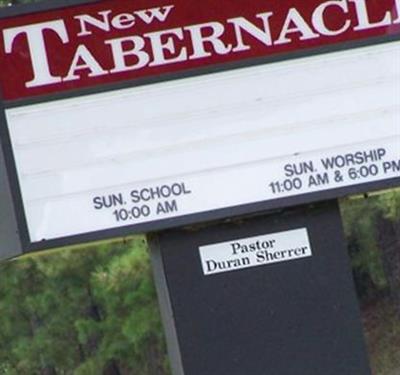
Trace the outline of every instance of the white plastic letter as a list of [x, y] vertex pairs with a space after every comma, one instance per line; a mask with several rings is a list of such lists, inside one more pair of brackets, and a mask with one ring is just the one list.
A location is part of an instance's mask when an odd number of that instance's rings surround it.
[[[172, 54], [176, 54], [176, 48], [174, 42], [173, 36], [176, 36], [179, 40], [183, 40], [183, 31], [180, 27], [175, 29], [165, 30], [158, 32], [148, 33], [143, 36], [150, 38], [153, 54], [153, 61], [148, 65], [151, 66], [163, 65], [165, 64], [178, 62], [187, 60], [187, 53], [185, 47], [181, 48], [178, 56], [167, 58], [164, 52], [166, 51]], [[162, 41], [162, 36], [166, 35], [165, 42]]]
[[[144, 39], [138, 36], [133, 36], [129, 37], [119, 38], [109, 40], [104, 43], [111, 45], [114, 62], [114, 67], [109, 73], [114, 73], [128, 71], [132, 70], [139, 69], [145, 66], [149, 63], [149, 56], [143, 49], [145, 45]], [[129, 56], [134, 56], [137, 58], [137, 62], [134, 64], [128, 65], [126, 59]], [[127, 44], [133, 45], [131, 49], [125, 49], [123, 46]]]
[[371, 22], [369, 18], [368, 9], [366, 4], [366, 0], [348, 0], [354, 2], [358, 19], [358, 25], [353, 28], [357, 31], [379, 27], [386, 26], [390, 25], [392, 21], [390, 11], [387, 11], [382, 19], [382, 20], [375, 22]]
[[330, 7], [336, 6], [342, 9], [346, 14], [349, 11], [347, 1], [345, 0], [335, 0], [331, 1], [328, 1], [319, 5], [315, 10], [312, 17], [312, 22], [314, 27], [317, 31], [323, 35], [332, 36], [339, 35], [343, 33], [348, 30], [352, 22], [348, 18], [344, 23], [344, 24], [340, 29], [334, 30], [330, 29], [326, 26], [325, 19], [325, 11]]
[[53, 76], [50, 71], [49, 63], [44, 38], [44, 30], [50, 30], [56, 33], [63, 43], [68, 43], [69, 39], [65, 25], [61, 19], [56, 21], [53, 21], [18, 27], [3, 30], [5, 48], [5, 52], [8, 54], [12, 53], [13, 45], [15, 38], [20, 34], [26, 34], [28, 46], [30, 54], [34, 79], [26, 83], [25, 86], [29, 88], [62, 82], [62, 78], [59, 76]]
[[[80, 76], [75, 74], [76, 71], [90, 69], [89, 77], [94, 77], [103, 75], [108, 74], [108, 71], [104, 70], [99, 64], [85, 45], [79, 45], [74, 56], [71, 66], [67, 75], [63, 80], [68, 81], [75, 80], [80, 78]], [[82, 63], [79, 62], [82, 61]]]
[[165, 6], [161, 8], [153, 8], [145, 10], [136, 11], [135, 14], [140, 18], [147, 24], [151, 24], [154, 20], [157, 20], [161, 22], [165, 22], [171, 11], [174, 7], [174, 5], [168, 5], [170, 6]]
[[[193, 46], [193, 54], [188, 58], [193, 59], [202, 58], [211, 56], [213, 53], [206, 51], [205, 46], [206, 43], [210, 43], [213, 47], [216, 53], [223, 55], [229, 53], [232, 49], [232, 45], [225, 45], [223, 41], [219, 39], [223, 34], [225, 30], [223, 24], [216, 22], [212, 22], [208, 23], [200, 24], [185, 27], [185, 30], [189, 31], [191, 35]], [[211, 30], [210, 35], [204, 37], [203, 33], [206, 29]]]
[[110, 23], [109, 16], [111, 12], [111, 10], [107, 10], [107, 11], [98, 12], [98, 15], [102, 16], [102, 19], [97, 19], [89, 15], [80, 15], [73, 17], [78, 20], [79, 20], [80, 24], [80, 31], [77, 35], [78, 37], [83, 36], [91, 35], [92, 31], [87, 30], [86, 25], [87, 24], [91, 25], [97, 28], [107, 32], [110, 31]]
[[400, 24], [400, 0], [395, 0], [395, 6], [397, 14], [397, 18], [393, 20], [393, 23], [396, 24]]
[[249, 34], [267, 46], [272, 46], [272, 40], [269, 19], [273, 14], [271, 11], [266, 13], [260, 13], [255, 16], [263, 21], [263, 30], [257, 27], [246, 19], [242, 17], [233, 18], [227, 20], [227, 22], [233, 24], [237, 41], [237, 45], [233, 48], [233, 52], [245, 51], [250, 49], [250, 46], [244, 44], [242, 34], [242, 30], [246, 31]]
[[[300, 40], [305, 40], [317, 38], [319, 37], [319, 34], [313, 32], [313, 31], [310, 27], [306, 22], [300, 13], [295, 8], [291, 8], [288, 13], [284, 24], [279, 37], [275, 42], [275, 44], [283, 44], [290, 43], [291, 39], [287, 37], [288, 34], [293, 33], [301, 33]], [[294, 27], [291, 27], [292, 22], [294, 25]]]

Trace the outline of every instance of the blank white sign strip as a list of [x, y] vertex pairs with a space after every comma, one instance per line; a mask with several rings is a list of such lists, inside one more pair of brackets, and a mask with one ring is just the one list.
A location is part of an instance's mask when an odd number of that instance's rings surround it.
[[[386, 44], [196, 77], [10, 109], [6, 113], [31, 237], [33, 241], [54, 238], [204, 211], [279, 197], [388, 178], [396, 176], [396, 170], [389, 170], [359, 181], [337, 181], [336, 184], [271, 194], [265, 186], [282, 177], [282, 167], [289, 161], [297, 162], [329, 154], [387, 146], [387, 157], [397, 160], [396, 145], [400, 145], [400, 41]], [[108, 210], [93, 208], [93, 197], [124, 192], [124, 206], [130, 210], [129, 195], [134, 188], [192, 180], [192, 193], [183, 198], [178, 211], [121, 221]], [[250, 177], [255, 188], [247, 187], [245, 182], [238, 195], [227, 176], [234, 170], [245, 176], [251, 171], [256, 174]], [[220, 180], [208, 194], [210, 180]], [[269, 179], [260, 178], [260, 172]]]

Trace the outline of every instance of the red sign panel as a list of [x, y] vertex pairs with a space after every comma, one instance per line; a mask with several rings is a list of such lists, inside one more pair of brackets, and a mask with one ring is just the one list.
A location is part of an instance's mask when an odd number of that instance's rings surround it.
[[296, 51], [306, 51], [315, 48], [385, 36], [400, 37], [400, 0], [313, 0], [249, 1], [219, 2], [204, 0], [195, 3], [181, 0], [139, 0], [134, 2], [128, 1], [105, 1], [0, 19], [0, 68], [3, 99], [13, 100], [112, 83], [184, 71], [263, 57], [278, 57]]

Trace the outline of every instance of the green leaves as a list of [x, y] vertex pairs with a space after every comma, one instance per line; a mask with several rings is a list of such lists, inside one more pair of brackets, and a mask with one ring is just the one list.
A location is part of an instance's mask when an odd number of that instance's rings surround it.
[[58, 374], [99, 374], [106, 370], [110, 373], [129, 374], [137, 373], [144, 375], [166, 374], [165, 370], [166, 356], [155, 291], [152, 280], [146, 243], [143, 238], [139, 237], [128, 243], [117, 243], [78, 250], [70, 250], [36, 255], [4, 264], [0, 268], [0, 374], [29, 375], [46, 371]]
[[387, 276], [383, 264], [385, 254], [379, 243], [379, 238], [383, 235], [380, 232], [380, 225], [383, 220], [389, 220], [395, 225], [400, 222], [400, 190], [392, 190], [381, 194], [369, 196], [368, 198], [358, 197], [354, 197], [343, 201], [341, 206], [345, 232], [348, 242], [350, 253], [352, 260], [353, 271], [359, 291], [362, 296], [367, 297], [371, 293], [378, 293], [387, 287]]

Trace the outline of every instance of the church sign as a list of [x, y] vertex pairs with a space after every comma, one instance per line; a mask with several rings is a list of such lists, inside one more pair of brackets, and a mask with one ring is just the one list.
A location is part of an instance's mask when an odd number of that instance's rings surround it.
[[7, 179], [23, 250], [32, 250], [150, 231], [333, 198], [340, 196], [400, 185], [400, 0], [259, 1], [219, 2], [206, 0], [196, 3], [179, 0], [64, 2], [0, 10], [0, 82], [2, 99], [0, 121], [1, 147], [5, 161], [0, 170], [0, 177]]

